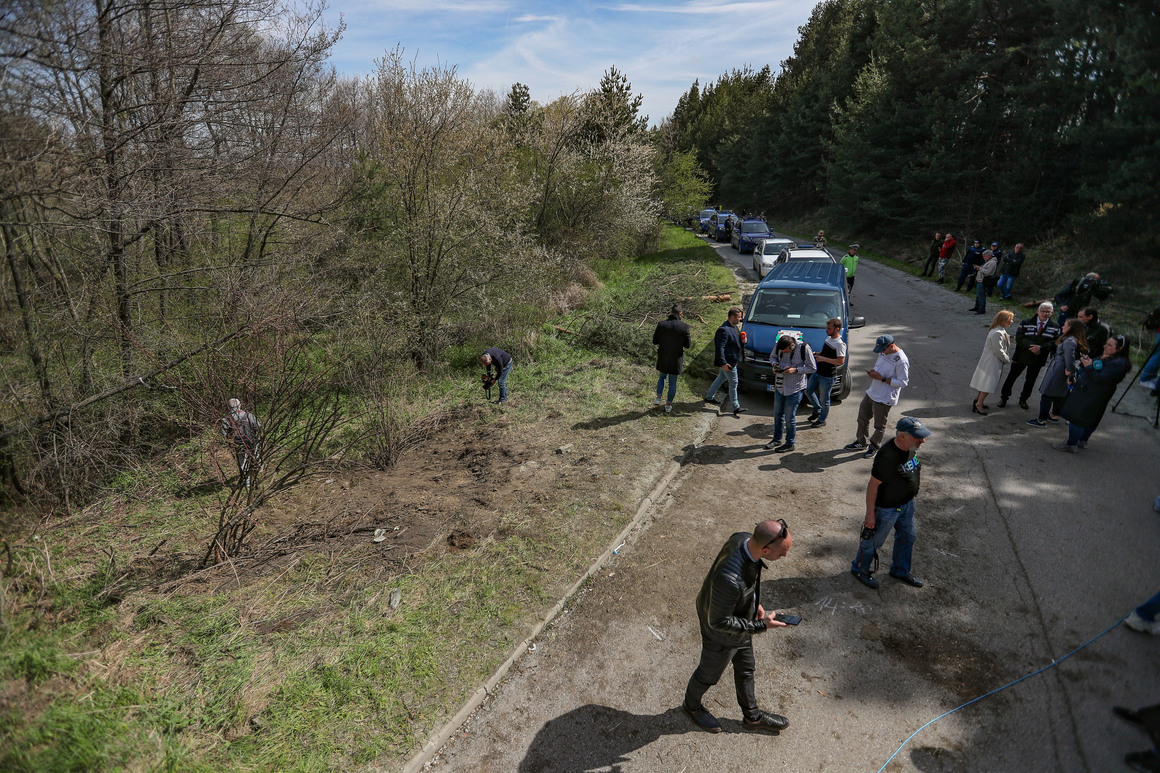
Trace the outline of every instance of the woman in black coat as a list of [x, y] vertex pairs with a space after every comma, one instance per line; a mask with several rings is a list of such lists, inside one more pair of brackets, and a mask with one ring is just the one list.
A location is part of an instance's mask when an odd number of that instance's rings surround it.
[[1067, 441], [1053, 445], [1058, 450], [1074, 453], [1080, 448], [1084, 448], [1099, 423], [1118, 385], [1130, 371], [1129, 342], [1123, 335], [1109, 337], [1104, 346], [1103, 354], [1097, 361], [1086, 355], [1080, 359], [1081, 368], [1078, 372], [1073, 390], [1065, 398], [1060, 414], [1069, 421], [1069, 433]]

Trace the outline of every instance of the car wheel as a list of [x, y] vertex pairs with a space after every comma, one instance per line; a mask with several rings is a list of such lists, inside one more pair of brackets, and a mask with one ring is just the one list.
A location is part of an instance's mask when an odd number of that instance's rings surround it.
[[[847, 373], [847, 377], [843, 379], [843, 383], [839, 393], [836, 399], [838, 403], [848, 398], [851, 392], [851, 384]], [[835, 398], [831, 398], [833, 403]]]

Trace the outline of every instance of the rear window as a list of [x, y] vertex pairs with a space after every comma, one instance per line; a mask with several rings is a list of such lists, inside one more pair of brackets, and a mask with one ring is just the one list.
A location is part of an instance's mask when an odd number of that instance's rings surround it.
[[759, 233], [768, 233], [768, 228], [764, 223], [756, 222], [758, 223], [744, 222], [742, 224], [741, 232], [746, 234]]
[[702, 210], [699, 217], [707, 219], [712, 217], [712, 215], [716, 214], [716, 210]]
[[788, 245], [792, 244], [791, 242], [777, 241], [767, 241], [764, 245], [762, 254], [767, 255], [777, 255]]
[[755, 293], [748, 310], [746, 321], [772, 325], [800, 327], [824, 327], [829, 319], [840, 316], [841, 304], [840, 294], [837, 290], [825, 289], [761, 288]]

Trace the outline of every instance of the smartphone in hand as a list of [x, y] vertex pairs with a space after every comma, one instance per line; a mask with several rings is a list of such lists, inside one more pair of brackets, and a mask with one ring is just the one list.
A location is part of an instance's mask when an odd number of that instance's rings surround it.
[[794, 615], [788, 615], [780, 612], [775, 614], [774, 620], [785, 623], [788, 625], [797, 625], [802, 621], [802, 617]]

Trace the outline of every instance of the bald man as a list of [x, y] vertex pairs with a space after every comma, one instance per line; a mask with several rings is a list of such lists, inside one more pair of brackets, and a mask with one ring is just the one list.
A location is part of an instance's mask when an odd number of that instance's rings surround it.
[[761, 574], [768, 562], [785, 557], [793, 544], [784, 520], [765, 520], [756, 525], [753, 533], [737, 532], [728, 539], [713, 562], [696, 600], [702, 639], [702, 650], [699, 664], [689, 681], [683, 705], [685, 710], [700, 727], [715, 734], [722, 731], [721, 723], [701, 704], [704, 693], [719, 681], [729, 664], [733, 665], [737, 699], [744, 716], [743, 727], [748, 730], [779, 731], [788, 727], [788, 718], [760, 710], [757, 705], [754, 683], [755, 663], [752, 642], [752, 635], [787, 625], [775, 619], [775, 612], [765, 610], [759, 601]]

